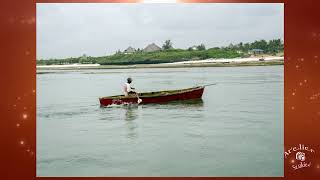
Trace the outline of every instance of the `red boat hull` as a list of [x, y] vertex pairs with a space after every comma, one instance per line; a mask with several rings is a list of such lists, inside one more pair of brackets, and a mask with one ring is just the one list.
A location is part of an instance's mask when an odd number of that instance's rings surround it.
[[[160, 103], [164, 103], [172, 101], [186, 100], [195, 99], [200, 99], [202, 96], [204, 89], [204, 87], [198, 87], [190, 89], [189, 91], [185, 91], [158, 96], [144, 97], [142, 96], [139, 98], [143, 100], [140, 104]], [[114, 104], [118, 105], [123, 104], [135, 104], [139, 101], [137, 97], [119, 98], [104, 97], [99, 99], [100, 101], [100, 105], [102, 106], [106, 106]]]

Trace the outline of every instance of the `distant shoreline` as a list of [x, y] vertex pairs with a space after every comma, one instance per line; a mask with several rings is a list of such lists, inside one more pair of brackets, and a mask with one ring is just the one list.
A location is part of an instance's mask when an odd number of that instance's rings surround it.
[[110, 65], [88, 64], [79, 64], [59, 65], [45, 65], [37, 66], [37, 70], [66, 70], [89, 69], [125, 69], [148, 68], [173, 68], [196, 67], [227, 67], [250, 66], [261, 66], [280, 65], [284, 65], [284, 57], [273, 57], [264, 57], [264, 61], [259, 61], [260, 57], [246, 58], [223, 59], [211, 59], [192, 61], [185, 61], [172, 63], [150, 64], [123, 65]]

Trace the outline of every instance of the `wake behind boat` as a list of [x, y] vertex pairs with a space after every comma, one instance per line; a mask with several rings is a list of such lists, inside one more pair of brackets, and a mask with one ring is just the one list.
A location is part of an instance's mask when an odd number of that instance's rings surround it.
[[153, 92], [138, 93], [138, 96], [128, 96], [120, 95], [104, 97], [99, 98], [101, 107], [102, 106], [106, 106], [114, 104], [118, 105], [123, 104], [134, 104], [138, 103], [138, 98], [139, 97], [142, 101], [138, 104], [162, 103], [164, 103], [172, 101], [187, 100], [196, 99], [201, 99], [204, 89], [205, 86], [198, 86], [196, 87], [176, 90], [172, 90]]

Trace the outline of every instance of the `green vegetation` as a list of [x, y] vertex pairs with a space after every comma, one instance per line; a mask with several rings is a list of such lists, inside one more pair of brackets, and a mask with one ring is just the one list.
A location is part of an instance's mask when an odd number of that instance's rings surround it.
[[130, 54], [121, 53], [119, 49], [115, 54], [107, 56], [97, 57], [93, 57], [84, 55], [80, 57], [76, 58], [57, 59], [41, 60], [37, 60], [38, 65], [66, 64], [72, 64], [76, 63], [87, 64], [92, 64], [97, 63], [103, 65], [121, 65], [144, 64], [150, 64], [167, 63], [183, 61], [194, 60], [199, 60], [211, 58], [225, 58], [250, 57], [250, 51], [253, 49], [262, 49], [264, 54], [270, 54], [275, 55], [276, 53], [283, 52], [284, 47], [283, 42], [279, 39], [274, 40], [266, 41], [265, 40], [255, 41], [251, 43], [240, 43], [235, 45], [231, 44], [226, 47], [217, 47], [206, 49], [205, 45], [203, 44], [196, 46], [191, 47], [186, 50], [182, 49], [174, 49], [170, 40], [166, 40], [162, 46], [162, 50], [154, 52], [142, 52], [144, 51], [139, 49], [135, 52]]
[[201, 44], [197, 46], [197, 50], [200, 50], [201, 51], [206, 49], [204, 44]]
[[164, 50], [166, 50], [173, 49], [171, 40], [166, 40], [163, 45], [162, 48]]

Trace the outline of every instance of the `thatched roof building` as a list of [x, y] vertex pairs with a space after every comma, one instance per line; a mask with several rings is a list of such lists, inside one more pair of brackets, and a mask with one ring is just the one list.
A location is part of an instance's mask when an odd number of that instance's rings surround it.
[[144, 51], [142, 52], [152, 52], [159, 51], [162, 49], [154, 43], [153, 43], [151, 44], [150, 44], [142, 50]]
[[125, 50], [124, 51], [125, 54], [130, 54], [136, 52], [136, 49], [135, 49], [130, 46]]

